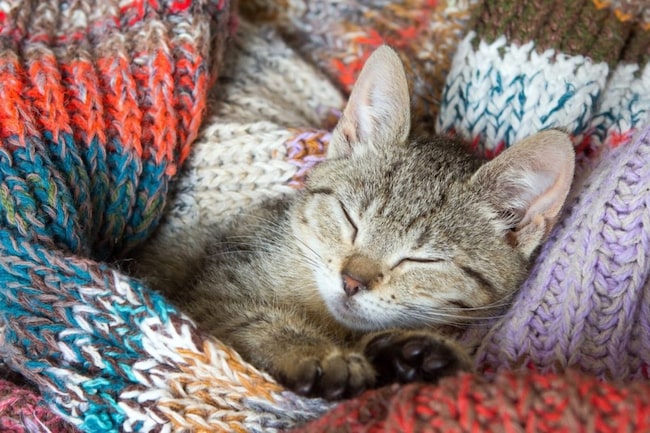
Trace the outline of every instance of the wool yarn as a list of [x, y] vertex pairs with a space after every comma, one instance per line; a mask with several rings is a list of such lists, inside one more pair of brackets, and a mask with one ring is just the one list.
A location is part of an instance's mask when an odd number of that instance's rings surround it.
[[560, 128], [572, 135], [578, 152], [596, 153], [604, 146], [610, 148], [629, 141], [634, 132], [647, 121], [650, 110], [650, 41], [648, 5], [645, 1], [604, 2], [595, 0], [568, 3], [553, 1], [511, 3], [506, 1], [486, 2], [474, 7], [471, 29], [458, 46], [445, 86], [437, 126], [438, 132], [455, 132], [473, 143], [481, 154], [491, 157], [504, 148], [541, 129]]
[[482, 342], [477, 355], [478, 365], [487, 370], [533, 366], [541, 371], [557, 371], [569, 367], [578, 368], [601, 378], [625, 381], [648, 379], [650, 362], [649, 284], [650, 268], [650, 194], [650, 128], [639, 131], [636, 139], [612, 151], [599, 162], [581, 186], [581, 190], [556, 228], [552, 237], [544, 246], [531, 275], [522, 288], [513, 306], [502, 320], [485, 332], [485, 326], [475, 330]]
[[[152, 232], [162, 214], [170, 181], [188, 155], [205, 110], [208, 88], [218, 74], [225, 43], [234, 29], [235, 20], [228, 1], [102, 2], [28, 2], [0, 1], [0, 91], [3, 97], [0, 106], [0, 282], [0, 357], [12, 369], [37, 386], [45, 402], [70, 425], [87, 432], [220, 430], [272, 430], [318, 412], [318, 403], [295, 401], [264, 375], [245, 365], [233, 351], [198, 333], [192, 322], [135, 280], [128, 278], [106, 262], [127, 253]], [[15, 412], [26, 429], [47, 426], [45, 414], [34, 412], [35, 420]]]
[[227, 26], [224, 2], [75, 2], [71, 4], [54, 1], [32, 3], [15, 0], [1, 2], [0, 27], [2, 54], [0, 60], [2, 103], [2, 170], [6, 181], [2, 196], [4, 228], [21, 237], [35, 242], [52, 244], [63, 250], [104, 260], [130, 249], [149, 235], [161, 213], [169, 179], [187, 156], [190, 142], [195, 138], [203, 111], [210, 78], [210, 16], [223, 28]]
[[[83, 431], [278, 431], [321, 417], [303, 430], [461, 431], [556, 430], [579, 421], [597, 431], [615, 431], [619, 426], [648, 426], [647, 352], [647, 240], [643, 229], [648, 221], [645, 159], [648, 142], [648, 10], [641, 1], [578, 1], [563, 15], [559, 2], [397, 1], [252, 0], [241, 3], [243, 17], [232, 45], [224, 44], [237, 24], [229, 1], [33, 2], [0, 1], [1, 68], [0, 179], [0, 356], [9, 366], [39, 388], [41, 400], [71, 426]], [[124, 256], [160, 227], [150, 246], [168, 245], [170, 253], [186, 231], [217, 222], [264, 198], [293, 192], [311, 166], [322, 160], [337, 113], [366, 56], [384, 40], [398, 47], [405, 61], [413, 94], [414, 118], [421, 130], [455, 133], [467, 138], [478, 152], [491, 157], [520, 137], [550, 126], [568, 129], [585, 164], [571, 202], [507, 316], [467, 330], [462, 341], [475, 352], [481, 375], [460, 375], [445, 379], [438, 385], [416, 385], [371, 391], [323, 416], [333, 405], [289, 393], [217, 340], [205, 335], [162, 298], [106, 261]]]
[[237, 36], [230, 46], [217, 85], [209, 96], [207, 117], [184, 170], [174, 188], [165, 218], [158, 234], [160, 242], [172, 244], [183, 241], [180, 232], [211, 224], [233, 215], [250, 205], [270, 197], [290, 193], [297, 187], [309, 168], [324, 158], [326, 144], [344, 101], [343, 95], [323, 74], [305, 61], [281, 39], [277, 31], [269, 26], [258, 27], [241, 19]]
[[17, 388], [13, 382], [0, 380], [0, 431], [4, 432], [23, 433], [39, 432], [64, 433], [75, 433], [79, 431], [71, 425], [67, 423], [60, 417], [54, 414], [45, 404], [40, 396], [36, 391], [24, 388]]
[[356, 0], [341, 2], [278, 0], [251, 0], [242, 5], [243, 15], [257, 24], [267, 23], [277, 29], [295, 50], [335, 81], [342, 90], [349, 92], [366, 59], [379, 45], [386, 43], [396, 48], [404, 64], [412, 95], [413, 127], [420, 133], [433, 133], [435, 126], [435, 120], [438, 114], [443, 86], [451, 65], [451, 60], [470, 17], [470, 6], [476, 1], [472, 0], [442, 1], [414, 0], [389, 1], [385, 0], [365, 1]]
[[[650, 23], [646, 9], [632, 2], [614, 3], [605, 8], [598, 2], [573, 3], [560, 12], [553, 2], [541, 2], [541, 9], [523, 4], [513, 9], [496, 2], [476, 8], [474, 30], [460, 43], [444, 92], [450, 96], [443, 105], [438, 125], [444, 130], [449, 121], [459, 133], [479, 143], [484, 153], [493, 154], [524, 136], [547, 127], [559, 127], [572, 133], [578, 153], [589, 161], [581, 172], [563, 218], [541, 252], [533, 272], [520, 291], [514, 305], [502, 321], [473, 328], [465, 337], [479, 345], [476, 366], [486, 371], [502, 368], [534, 367], [542, 371], [559, 371], [570, 366], [603, 378], [629, 381], [647, 377], [649, 329], [646, 322], [648, 267], [647, 263], [648, 201], [648, 134], [641, 129], [650, 121]], [[537, 23], [525, 26], [514, 25], [514, 17], [534, 13]], [[538, 22], [554, 27], [552, 34], [539, 27]], [[479, 97], [485, 92], [493, 98]]]
[[[3, 104], [0, 108], [2, 195], [0, 202], [0, 356], [8, 366], [38, 388], [42, 397], [38, 408], [48, 406], [70, 425], [86, 432], [277, 431], [321, 414], [331, 406], [321, 401], [300, 398], [283, 390], [269, 377], [245, 363], [232, 349], [198, 331], [192, 321], [136, 280], [128, 277], [107, 261], [121, 258], [152, 232], [161, 217], [171, 180], [189, 153], [189, 144], [196, 138], [207, 103], [209, 86], [221, 72], [223, 48], [237, 25], [229, 1], [213, 1], [39, 3], [35, 11], [21, 1], [0, 2], [2, 42], [6, 44], [0, 54]], [[51, 414], [34, 413], [35, 422], [17, 412], [7, 414], [6, 422], [21, 418], [25, 426], [44, 426]], [[16, 392], [26, 391], [16, 383]]]
[[346, 432], [386, 433], [419, 432], [435, 433], [506, 432], [569, 433], [581, 431], [599, 433], [646, 431], [650, 428], [650, 387], [647, 382], [631, 384], [623, 387], [601, 382], [590, 376], [571, 371], [561, 376], [554, 374], [502, 372], [489, 381], [473, 374], [463, 374], [441, 380], [437, 387], [419, 384], [389, 387], [365, 394], [356, 399], [343, 403], [324, 417], [292, 431], [294, 433], [337, 433]]

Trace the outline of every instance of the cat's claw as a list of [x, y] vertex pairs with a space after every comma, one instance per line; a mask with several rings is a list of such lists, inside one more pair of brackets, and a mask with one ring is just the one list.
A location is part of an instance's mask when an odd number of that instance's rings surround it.
[[437, 334], [421, 331], [387, 331], [376, 336], [366, 345], [365, 353], [377, 372], [379, 385], [383, 385], [396, 382], [403, 383], [418, 381], [435, 382], [442, 377], [450, 375], [462, 370], [470, 370], [470, 360], [461, 350], [450, 344]]
[[311, 358], [304, 360], [279, 376], [288, 388], [299, 394], [311, 397], [319, 397], [331, 400], [354, 397], [369, 388], [373, 387], [375, 379], [375, 372], [363, 355], [355, 353], [347, 354], [336, 353], [320, 358]]

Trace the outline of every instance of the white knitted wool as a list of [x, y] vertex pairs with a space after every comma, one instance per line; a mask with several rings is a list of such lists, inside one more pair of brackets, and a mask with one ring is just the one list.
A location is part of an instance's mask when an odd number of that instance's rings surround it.
[[619, 64], [612, 72], [601, 97], [595, 114], [590, 125], [590, 130], [595, 130], [592, 139], [596, 147], [611, 148], [616, 147], [622, 142], [626, 142], [631, 138], [623, 135], [632, 133], [650, 121], [650, 64], [646, 64], [641, 70], [638, 64]]
[[569, 56], [549, 49], [540, 54], [535, 51], [534, 41], [521, 45], [509, 44], [504, 35], [490, 44], [481, 41], [476, 49], [472, 46], [477, 34], [470, 32], [460, 44], [453, 61], [444, 92], [436, 130], [441, 132], [453, 129], [467, 139], [481, 138], [487, 154], [499, 150], [499, 146], [508, 146], [543, 129], [560, 128], [570, 133], [584, 130], [584, 122], [592, 117], [593, 103], [605, 86], [609, 70], [607, 63], [596, 63], [584, 56]]

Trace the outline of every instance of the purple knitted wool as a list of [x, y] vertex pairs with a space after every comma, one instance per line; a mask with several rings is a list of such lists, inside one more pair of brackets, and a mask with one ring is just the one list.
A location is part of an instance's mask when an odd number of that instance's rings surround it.
[[479, 342], [477, 361], [481, 370], [489, 371], [507, 368], [531, 368], [543, 371], [560, 371], [570, 366], [603, 378], [628, 381], [648, 376], [650, 355], [650, 215], [650, 127], [646, 127], [632, 140], [604, 156], [589, 175], [541, 252], [531, 275], [520, 291], [511, 310], [491, 328], [475, 327], [466, 334], [467, 343]]

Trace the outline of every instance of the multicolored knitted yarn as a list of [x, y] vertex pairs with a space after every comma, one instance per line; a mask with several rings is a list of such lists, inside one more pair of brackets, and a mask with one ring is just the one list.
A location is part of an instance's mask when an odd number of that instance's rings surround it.
[[[91, 432], [134, 431], [140, 432], [197, 429], [263, 430], [285, 426], [319, 410], [306, 410], [310, 402], [285, 403], [294, 412], [283, 416], [264, 406], [282, 400], [281, 389], [265, 376], [243, 364], [235, 353], [198, 333], [191, 322], [153, 293], [99, 260], [116, 259], [150, 235], [161, 216], [170, 180], [188, 154], [204, 114], [209, 86], [217, 74], [226, 40], [235, 27], [229, 1], [32, 2], [0, 1], [0, 237], [0, 355], [8, 365], [38, 387], [46, 403], [78, 429]], [[16, 411], [24, 427], [45, 426], [47, 420], [35, 412], [36, 420]]]
[[[565, 217], [540, 257], [537, 266], [559, 266], [553, 275], [535, 270], [506, 318], [469, 329], [462, 341], [477, 354], [477, 368], [492, 381], [500, 381], [510, 368], [558, 373], [554, 380], [570, 387], [572, 378], [560, 375], [568, 366], [589, 373], [582, 382], [598, 387], [598, 380], [615, 378], [627, 383], [646, 380], [646, 360], [650, 345], [645, 336], [648, 327], [638, 316], [647, 314], [645, 287], [648, 281], [645, 260], [650, 247], [643, 233], [647, 232], [649, 179], [644, 175], [646, 136], [641, 134], [650, 119], [650, 80], [648, 74], [648, 18], [640, 2], [600, 4], [585, 0], [566, 12], [558, 2], [546, 1], [540, 13], [530, 14], [539, 4], [503, 2], [430, 2], [429, 28], [442, 29], [438, 20], [454, 13], [456, 29], [445, 34], [446, 42], [456, 38], [446, 63], [435, 63], [443, 86], [428, 93], [440, 92], [441, 105], [435, 126], [440, 131], [464, 135], [478, 153], [491, 157], [521, 137], [552, 126], [570, 131], [582, 163]], [[245, 17], [271, 26], [295, 52], [300, 53], [346, 91], [365, 55], [385, 40], [391, 42], [389, 35], [374, 39], [366, 37], [381, 28], [396, 23], [417, 5], [412, 2], [394, 2], [379, 15], [372, 12], [387, 6], [381, 2], [347, 2], [343, 5], [316, 1], [303, 3], [259, 1], [246, 3]], [[228, 82], [240, 89], [247, 88], [249, 99], [264, 91], [265, 103], [250, 112], [271, 113], [269, 130], [277, 138], [316, 113], [322, 123], [329, 104], [319, 105], [306, 114], [296, 114], [301, 100], [314, 93], [306, 89], [289, 96], [257, 87], [255, 77]], [[312, 129], [304, 128], [284, 139], [263, 140], [264, 146], [274, 143], [263, 162], [256, 156], [265, 173], [285, 162], [294, 145], [317, 148], [303, 138], [317, 136]], [[211, 220], [211, 211], [218, 210], [221, 216], [238, 210], [217, 204], [215, 195], [209, 208], [199, 185], [194, 184], [176, 197], [185, 205], [171, 208], [193, 214], [192, 222]], [[274, 182], [245, 170], [247, 174], [219, 187], [243, 193], [253, 190], [266, 196], [283, 193], [282, 188], [293, 178], [291, 169]], [[335, 424], [345, 431], [361, 431], [373, 422], [367, 399], [335, 412], [352, 425], [346, 430], [331, 417], [304, 429], [311, 432]], [[274, 33], [267, 29], [246, 29], [240, 34], [243, 56], [263, 58], [266, 47], [258, 49], [249, 32], [271, 38]], [[566, 404], [586, 404], [582, 420], [603, 416], [603, 408], [569, 393]], [[422, 121], [433, 113], [416, 102], [429, 96], [414, 84], [415, 118]], [[227, 160], [205, 165], [205, 157], [191, 161], [190, 172], [204, 171], [218, 172]], [[413, 75], [422, 70], [409, 64], [424, 61], [411, 54], [404, 56], [412, 83], [425, 79]], [[280, 102], [287, 108], [288, 127], [271, 108]], [[413, 38], [397, 46], [416, 53], [421, 40]], [[409, 431], [408, 416], [397, 420], [392, 431]], [[488, 17], [504, 16], [503, 30], [496, 32]], [[627, 399], [621, 407], [631, 415], [639, 402]], [[286, 71], [268, 62], [266, 74], [279, 75]], [[609, 239], [609, 247], [592, 240], [596, 233]], [[534, 403], [542, 411], [548, 403], [537, 394]], [[243, 126], [252, 117], [238, 110]], [[208, 152], [209, 137], [196, 146]], [[566, 17], [566, 23], [556, 15], [537, 20], [553, 11]], [[613, 211], [628, 219], [605, 219]], [[484, 409], [483, 402], [470, 401], [478, 412]], [[493, 419], [492, 431], [501, 429], [498, 416]], [[342, 68], [333, 67], [332, 58], [342, 61]], [[598, 50], [607, 45], [608, 49], [592, 56], [591, 49]], [[172, 227], [179, 222], [170, 218], [165, 226]], [[232, 77], [249, 76], [243, 69]], [[527, 294], [534, 294], [536, 302], [528, 302]], [[564, 278], [572, 271], [573, 284]], [[319, 156], [310, 153], [310, 164]], [[548, 254], [555, 247], [562, 254]], [[542, 373], [533, 380], [545, 381]], [[588, 262], [588, 272], [579, 266]], [[285, 101], [295, 97], [293, 105]], [[557, 240], [562, 231], [566, 238]], [[428, 42], [435, 47], [435, 37]]]
[[445, 1], [427, 0], [402, 0], [397, 2], [384, 0], [339, 2], [276, 0], [250, 0], [242, 4], [242, 14], [255, 22], [270, 24], [284, 36], [292, 47], [334, 80], [343, 91], [349, 92], [367, 57], [381, 44], [387, 43], [396, 48], [405, 65], [412, 92], [413, 127], [423, 133], [433, 133], [440, 105], [441, 92], [458, 42], [463, 35], [469, 17], [468, 6], [476, 0]]
[[[523, 286], [513, 308], [499, 323], [485, 324], [470, 331], [466, 337], [478, 345], [477, 365], [483, 370], [532, 366], [547, 372], [573, 366], [604, 379], [631, 380], [647, 378], [650, 359], [650, 328], [647, 319], [650, 214], [649, 138], [642, 128], [650, 122], [650, 17], [641, 3], [625, 2], [607, 5], [589, 1], [573, 3], [564, 10], [551, 1], [510, 8], [495, 2], [475, 7], [473, 31], [459, 44], [448, 79], [438, 124], [441, 129], [452, 129], [474, 141], [489, 155], [539, 129], [556, 126], [572, 133], [578, 151], [590, 161], [580, 174], [574, 190], [575, 199], [569, 205], [552, 238], [544, 247], [530, 278]], [[515, 25], [516, 21], [531, 16], [536, 20], [534, 25]]]
[[[0, 92], [3, 96], [0, 106], [0, 355], [6, 364], [37, 387], [44, 401], [31, 405], [40, 409], [28, 416], [17, 407], [1, 421], [32, 430], [58, 427], [43, 410], [46, 404], [72, 426], [86, 432], [274, 431], [314, 417], [330, 407], [321, 401], [301, 399], [283, 391], [273, 380], [243, 362], [231, 349], [199, 332], [192, 322], [155, 294], [105, 261], [123, 257], [153, 231], [162, 215], [170, 182], [187, 155], [204, 116], [209, 88], [219, 74], [226, 42], [237, 24], [228, 1], [66, 2], [16, 2], [0, 2]], [[26, 391], [16, 383], [16, 397]]]
[[[35, 430], [67, 428], [91, 432], [279, 431], [321, 417], [302, 431], [571, 431], [576, 424], [604, 432], [630, 427], [642, 432], [650, 423], [648, 365], [650, 349], [649, 216], [650, 10], [642, 1], [462, 1], [408, 0], [398, 1], [252, 0], [244, 2], [236, 39], [226, 48], [225, 41], [236, 28], [231, 3], [225, 0], [32, 2], [0, 0], [0, 314], [0, 356], [11, 368], [37, 387], [42, 400], [27, 403], [42, 410], [46, 405], [61, 417], [35, 410], [30, 418], [17, 411], [1, 413], [0, 424]], [[568, 129], [584, 162], [570, 204], [507, 316], [467, 330], [462, 341], [475, 353], [480, 374], [449, 377], [436, 386], [416, 385], [372, 391], [323, 415], [332, 405], [290, 394], [218, 341], [201, 333], [185, 315], [106, 261], [122, 258], [152, 233], [166, 208], [153, 244], [182, 242], [184, 231], [219, 221], [262, 199], [295, 190], [311, 166], [323, 158], [332, 125], [366, 56], [385, 40], [398, 48], [406, 64], [413, 92], [414, 120], [419, 131], [451, 132], [466, 137], [476, 150], [490, 157], [520, 138], [549, 127]], [[15, 383], [16, 397], [29, 390]]]

